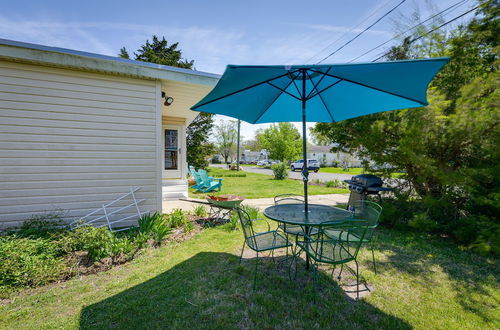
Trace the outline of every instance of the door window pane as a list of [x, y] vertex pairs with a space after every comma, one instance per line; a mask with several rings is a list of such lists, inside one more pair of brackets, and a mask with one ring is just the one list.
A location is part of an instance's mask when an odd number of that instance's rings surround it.
[[178, 130], [172, 130], [166, 129], [165, 132], [165, 170], [178, 170]]

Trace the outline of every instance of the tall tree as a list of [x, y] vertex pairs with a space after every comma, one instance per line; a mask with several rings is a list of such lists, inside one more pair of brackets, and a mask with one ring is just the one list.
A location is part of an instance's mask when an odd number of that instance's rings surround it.
[[[213, 114], [200, 113], [197, 117], [186, 129], [187, 137], [187, 162], [191, 165], [203, 168], [208, 166], [207, 157], [214, 152], [214, 146], [209, 140], [211, 130], [213, 126]], [[194, 61], [190, 61], [182, 58], [182, 51], [178, 48], [179, 42], [169, 44], [164, 36], [160, 39], [153, 34], [152, 41], [146, 40], [146, 43], [139, 48], [134, 54], [134, 60], [142, 61], [190, 69], [193, 69]], [[118, 55], [120, 58], [130, 59], [130, 56], [125, 47], [122, 47]]]
[[[182, 58], [182, 51], [178, 49], [179, 43], [177, 42], [169, 45], [168, 41], [163, 36], [161, 40], [155, 35], [152, 36], [152, 41], [146, 40], [146, 43], [139, 48], [134, 54], [136, 60], [183, 68], [192, 69], [194, 64], [193, 60], [190, 61]], [[120, 50], [119, 56], [123, 58], [130, 58], [129, 54], [124, 46]]]
[[186, 140], [187, 148], [187, 163], [197, 168], [206, 168], [208, 165], [207, 157], [215, 152], [215, 146], [207, 140], [209, 136], [211, 136], [213, 125], [213, 114], [205, 113], [200, 113], [187, 128], [187, 136]]
[[256, 138], [262, 147], [268, 150], [270, 159], [282, 161], [290, 161], [300, 156], [302, 141], [299, 131], [290, 123], [285, 122], [283, 123], [273, 124], [268, 128], [257, 132]]
[[[499, 238], [500, 227], [494, 215], [500, 213], [500, 202], [498, 198], [500, 189], [497, 175], [499, 159], [498, 146], [500, 134], [500, 111], [498, 91], [499, 23], [499, 11], [498, 0], [480, 1], [482, 8], [466, 26], [461, 26], [447, 34], [443, 33], [436, 40], [436, 34], [423, 35], [416, 48], [410, 41], [415, 39], [417, 35], [403, 41], [398, 49], [393, 48], [388, 58], [406, 58], [449, 55], [451, 60], [433, 81], [428, 91], [430, 105], [423, 108], [394, 111], [361, 117], [334, 124], [319, 123], [312, 131], [320, 141], [329, 143], [336, 142], [340, 151], [357, 152], [363, 157], [370, 159], [377, 165], [391, 164], [384, 172], [405, 171], [404, 189], [397, 190], [396, 194], [409, 203], [420, 203], [417, 209], [437, 225], [436, 229], [482, 252], [500, 253]], [[412, 212], [398, 212], [398, 221], [411, 221]]]
[[229, 162], [229, 158], [232, 158], [235, 152], [236, 147], [237, 135], [237, 120], [232, 120], [228, 121], [222, 121], [214, 127], [215, 133], [216, 145], [217, 151], [221, 154], [224, 159], [225, 164]]

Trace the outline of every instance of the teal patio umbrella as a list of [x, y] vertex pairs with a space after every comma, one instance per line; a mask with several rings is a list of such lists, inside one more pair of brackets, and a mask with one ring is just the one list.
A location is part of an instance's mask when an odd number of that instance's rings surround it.
[[251, 124], [281, 122], [302, 122], [303, 148], [304, 165], [302, 171], [304, 185], [305, 211], [308, 212], [308, 196], [307, 187], [308, 179], [306, 137], [306, 122], [336, 122], [369, 114], [391, 110], [427, 106], [426, 91], [429, 83], [440, 69], [448, 62], [449, 58], [432, 58], [428, 59], [370, 63], [319, 65], [255, 65], [251, 66], [241, 65], [229, 65], [213, 90], [195, 105], [191, 107], [192, 110], [224, 115], [243, 120]]

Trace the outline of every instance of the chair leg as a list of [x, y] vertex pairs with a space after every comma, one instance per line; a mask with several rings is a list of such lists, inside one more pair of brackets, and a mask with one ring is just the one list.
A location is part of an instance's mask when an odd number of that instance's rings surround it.
[[312, 263], [313, 273], [314, 295], [314, 299], [316, 299], [318, 288], [318, 266], [316, 262], [313, 265]]
[[375, 274], [377, 274], [377, 270], [375, 261], [374, 254], [373, 244], [371, 243], [370, 243], [372, 254], [372, 260]]
[[255, 270], [254, 279], [253, 290], [257, 289], [256, 288], [257, 273], [259, 260], [258, 253], [257, 251], [257, 254], [255, 266]]
[[246, 243], [246, 240], [244, 240], [244, 241], [241, 252], [239, 262], [239, 264], [241, 264], [243, 252], [244, 252], [244, 248]]
[[357, 300], [359, 300], [359, 271], [358, 264], [357, 260], [355, 260], [356, 268], [356, 273], [357, 289]]
[[341, 269], [338, 276], [338, 280], [341, 280], [342, 271], [343, 271], [344, 264], [342, 264], [341, 267]]

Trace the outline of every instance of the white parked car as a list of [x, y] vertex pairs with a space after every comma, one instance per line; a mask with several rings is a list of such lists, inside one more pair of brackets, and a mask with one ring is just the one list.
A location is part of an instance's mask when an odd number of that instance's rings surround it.
[[[315, 173], [319, 171], [320, 167], [319, 163], [317, 160], [311, 159], [313, 160], [308, 160], [308, 164], [307, 166], [308, 170], [314, 171]], [[304, 161], [302, 159], [291, 163], [290, 167], [291, 171], [300, 170], [302, 170], [304, 165]]]
[[259, 166], [266, 166], [270, 164], [268, 160], [261, 160], [259, 161], [258, 161], [256, 165]]

